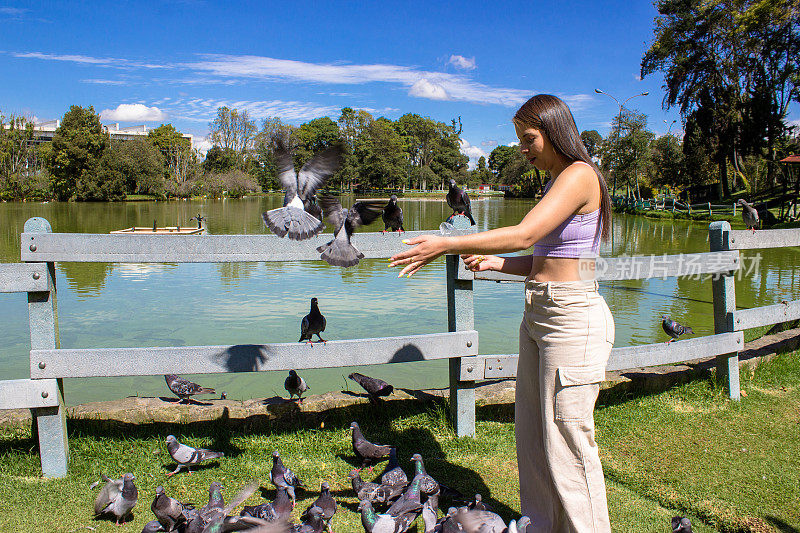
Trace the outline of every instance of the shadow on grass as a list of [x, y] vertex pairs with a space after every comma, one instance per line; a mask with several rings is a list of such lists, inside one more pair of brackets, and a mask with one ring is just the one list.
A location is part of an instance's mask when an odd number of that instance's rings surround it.
[[800, 530], [788, 524], [779, 518], [772, 516], [768, 515], [764, 517], [767, 522], [778, 530], [782, 533], [800, 533]]

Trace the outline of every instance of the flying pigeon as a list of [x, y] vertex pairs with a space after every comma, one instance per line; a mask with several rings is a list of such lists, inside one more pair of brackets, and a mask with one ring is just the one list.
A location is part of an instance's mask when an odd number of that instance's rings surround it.
[[352, 433], [352, 447], [355, 454], [361, 462], [362, 469], [368, 466], [371, 468], [371, 464], [389, 456], [392, 446], [386, 445], [376, 445], [366, 440], [363, 435], [357, 422], [352, 422], [350, 426]]
[[296, 501], [295, 488], [299, 488], [306, 489], [301, 481], [289, 468], [285, 467], [278, 452], [274, 450], [273, 455], [273, 465], [270, 474], [270, 478], [273, 484], [278, 488], [284, 488], [290, 497], [293, 507]]
[[98, 516], [109, 513], [114, 515], [116, 519], [116, 525], [120, 525], [120, 520], [124, 520], [135, 505], [138, 499], [138, 490], [133, 481], [136, 477], [131, 473], [126, 473], [118, 480], [112, 480], [106, 477], [102, 477], [106, 482], [96, 498], [94, 504], [94, 514]]
[[370, 401], [377, 402], [378, 397], [387, 396], [393, 392], [393, 386], [380, 379], [371, 377], [358, 373], [352, 373], [347, 377], [362, 386], [368, 394]]
[[397, 196], [393, 194], [387, 204], [383, 209], [382, 217], [385, 227], [382, 233], [389, 231], [398, 231], [398, 233], [406, 232], [403, 226], [403, 214], [402, 210], [397, 203]]
[[299, 172], [295, 172], [293, 159], [280, 141], [275, 151], [275, 156], [278, 172], [278, 179], [285, 191], [284, 206], [263, 213], [262, 218], [271, 231], [280, 237], [287, 236], [294, 240], [306, 240], [320, 233], [324, 227], [322, 221], [306, 210], [313, 205], [314, 193], [325, 184], [326, 180], [338, 170], [341, 164], [342, 146], [335, 146], [315, 155], [303, 166]]
[[667, 343], [671, 342], [680, 336], [686, 333], [693, 334], [692, 328], [683, 326], [665, 315], [662, 315], [662, 329], [672, 338], [667, 341]]
[[419, 510], [409, 512], [399, 516], [394, 516], [390, 514], [377, 514], [369, 500], [364, 500], [359, 503], [358, 509], [361, 513], [362, 525], [367, 533], [404, 533], [414, 521], [423, 508], [419, 503]]
[[690, 520], [685, 517], [676, 516], [671, 519], [672, 533], [692, 533], [692, 529]]
[[756, 228], [760, 228], [760, 221], [758, 213], [756, 209], [743, 199], [739, 199], [737, 203], [743, 208], [741, 212], [743, 221], [746, 227], [754, 233]]
[[165, 374], [165, 380], [169, 389], [177, 396], [181, 399], [181, 403], [189, 402], [189, 396], [200, 394], [211, 394], [215, 393], [215, 389], [204, 387], [173, 374]]
[[389, 461], [384, 472], [381, 477], [381, 484], [391, 487], [398, 486], [404, 486], [408, 484], [408, 477], [399, 465], [396, 454], [396, 449], [391, 447], [389, 455]]
[[299, 376], [295, 370], [290, 370], [289, 375], [284, 382], [284, 387], [290, 395], [289, 400], [290, 402], [293, 398], [296, 394], [302, 403], [302, 394], [310, 389], [303, 378]]
[[321, 511], [321, 518], [329, 529], [330, 522], [337, 509], [337, 503], [330, 493], [330, 486], [326, 481], [321, 482], [320, 495], [306, 510], [301, 517], [310, 517], [311, 510], [315, 507], [319, 508]]
[[164, 488], [160, 486], [156, 488], [156, 495], [151, 505], [151, 509], [158, 521], [165, 531], [172, 531], [183, 524], [186, 520], [184, 513], [184, 504], [177, 500], [166, 495]]
[[453, 210], [453, 215], [460, 214], [466, 215], [469, 218], [471, 225], [475, 225], [476, 223], [472, 215], [470, 200], [468, 194], [457, 186], [454, 179], [449, 179], [449, 190], [446, 196], [447, 203]]
[[336, 197], [329, 196], [323, 196], [320, 201], [325, 216], [334, 226], [334, 239], [323, 245], [318, 247], [317, 251], [321, 253], [321, 258], [333, 266], [351, 267], [357, 264], [365, 256], [351, 244], [350, 239], [356, 228], [370, 224], [382, 213], [382, 203], [373, 201], [364, 201], [356, 202], [349, 210], [344, 208]]
[[174, 435], [167, 435], [166, 440], [167, 450], [172, 458], [177, 464], [177, 468], [166, 476], [171, 476], [179, 472], [182, 468], [186, 467], [191, 475], [191, 466], [209, 460], [219, 458], [224, 456], [224, 452], [218, 452], [200, 448], [196, 448], [180, 443]]
[[316, 334], [319, 340], [324, 343], [327, 342], [321, 338], [320, 333], [325, 331], [326, 324], [326, 320], [319, 310], [317, 298], [312, 298], [311, 303], [310, 312], [301, 320], [301, 336], [298, 342], [302, 342], [305, 340], [313, 346], [312, 336]]

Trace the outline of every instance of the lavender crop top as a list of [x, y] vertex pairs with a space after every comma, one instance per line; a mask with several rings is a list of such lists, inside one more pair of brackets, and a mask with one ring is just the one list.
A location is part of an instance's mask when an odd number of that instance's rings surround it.
[[[584, 214], [576, 214], [566, 220], [534, 245], [533, 256], [576, 258], [591, 255], [597, 255], [599, 251], [601, 231], [600, 222], [601, 222], [600, 209]], [[544, 194], [546, 194], [553, 182], [552, 178], [545, 187]]]

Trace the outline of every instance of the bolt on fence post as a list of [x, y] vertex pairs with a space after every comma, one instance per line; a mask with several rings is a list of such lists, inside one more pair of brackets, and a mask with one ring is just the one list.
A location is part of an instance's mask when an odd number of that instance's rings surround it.
[[[734, 331], [733, 322], [733, 313], [736, 309], [735, 302], [735, 290], [734, 271], [719, 274], [716, 279], [712, 278], [712, 287], [715, 334]], [[717, 379], [722, 381], [730, 398], [734, 400], [740, 400], [739, 362], [738, 351], [720, 355], [716, 357]], [[720, 221], [709, 224], [709, 235], [710, 251], [725, 251], [730, 250], [730, 235], [731, 225], [726, 221]]]
[[[474, 330], [473, 284], [473, 280], [458, 280], [458, 263], [460, 259], [458, 255], [446, 255], [446, 262], [448, 331]], [[466, 382], [460, 380], [461, 358], [450, 358], [449, 363], [450, 404], [451, 415], [457, 436], [475, 436], [475, 381]]]

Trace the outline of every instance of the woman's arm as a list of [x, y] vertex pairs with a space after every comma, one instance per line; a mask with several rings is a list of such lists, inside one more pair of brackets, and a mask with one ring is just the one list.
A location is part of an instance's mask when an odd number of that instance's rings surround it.
[[475, 272], [491, 270], [513, 275], [528, 276], [532, 269], [533, 256], [529, 255], [504, 257], [491, 255], [487, 256], [482, 255], [464, 254], [460, 256], [468, 269]]
[[596, 188], [597, 176], [587, 165], [575, 165], [566, 169], [560, 174], [547, 194], [531, 210], [519, 224], [464, 236], [442, 237], [426, 235], [403, 241], [406, 244], [415, 246], [392, 257], [390, 266], [405, 266], [398, 276], [411, 275], [421, 267], [443, 254], [493, 254], [514, 252], [527, 249], [551, 232], [569, 217], [576, 213], [589, 202], [593, 183]]

